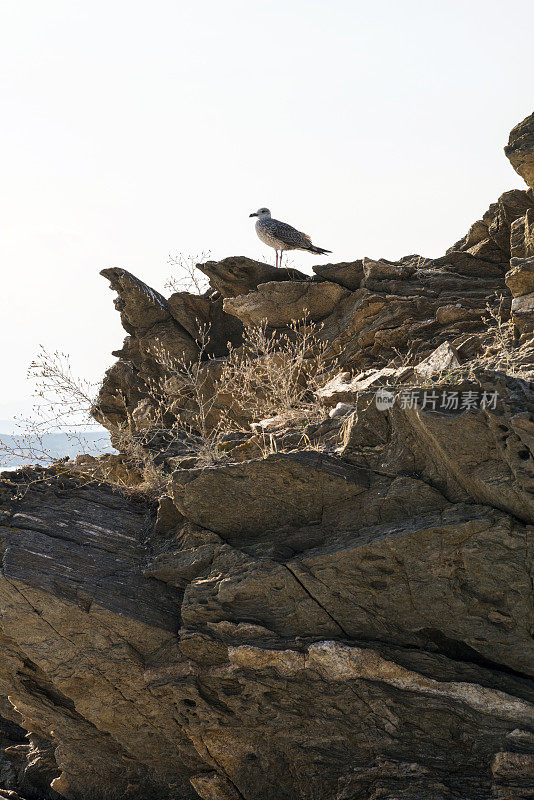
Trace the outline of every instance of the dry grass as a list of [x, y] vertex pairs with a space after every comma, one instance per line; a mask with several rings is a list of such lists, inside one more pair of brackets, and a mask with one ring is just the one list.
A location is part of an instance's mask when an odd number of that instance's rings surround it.
[[331, 378], [333, 365], [325, 356], [326, 345], [317, 337], [321, 328], [305, 319], [294, 323], [283, 333], [270, 332], [265, 324], [246, 329], [242, 346], [230, 349], [226, 359], [207, 357], [210, 335], [209, 326], [201, 327], [197, 338], [198, 355], [194, 362], [172, 356], [162, 348], [154, 350], [164, 376], [148, 385], [146, 398], [123, 425], [108, 425], [113, 445], [121, 455], [100, 455], [88, 453], [72, 462], [59, 463], [46, 449], [43, 438], [50, 431], [65, 430], [74, 438], [79, 437], [78, 429], [87, 427], [100, 413], [95, 401], [98, 387], [74, 376], [67, 355], [59, 353], [48, 354], [43, 348], [29, 369], [36, 385], [37, 402], [33, 419], [25, 420], [24, 447], [15, 454], [23, 461], [43, 461], [70, 474], [74, 471], [81, 479], [102, 481], [155, 498], [167, 491], [172, 469], [187, 461], [201, 467], [234, 459], [233, 450], [266, 454], [278, 450], [277, 438], [269, 431], [250, 425], [269, 417], [276, 417], [279, 427], [302, 428], [300, 447], [312, 446], [305, 432], [306, 425], [319, 420], [324, 412], [315, 392]]
[[[278, 451], [285, 446], [302, 449], [314, 447], [307, 430], [309, 425], [324, 420], [326, 413], [316, 393], [337, 373], [337, 363], [326, 357], [327, 344], [320, 337], [321, 327], [304, 318], [283, 331], [272, 331], [265, 324], [246, 328], [242, 346], [231, 348], [224, 359], [208, 357], [210, 331], [208, 326], [198, 328], [198, 357], [192, 362], [173, 356], [161, 348], [154, 349], [163, 377], [149, 384], [146, 397], [121, 425], [109, 426], [113, 444], [120, 454], [101, 456], [90, 452], [73, 462], [59, 463], [47, 451], [43, 436], [52, 430], [65, 430], [74, 439], [98, 417], [99, 409], [94, 405], [98, 387], [74, 376], [67, 355], [60, 353], [47, 353], [43, 348], [29, 368], [36, 385], [36, 412], [34, 419], [24, 421], [25, 429], [17, 455], [21, 461], [44, 461], [71, 475], [74, 470], [81, 479], [102, 481], [155, 499], [167, 492], [171, 470], [182, 465], [201, 467]], [[456, 384], [473, 378], [480, 369], [501, 370], [512, 376], [532, 379], [532, 352], [525, 358], [525, 348], [517, 348], [513, 323], [507, 316], [488, 306], [486, 333], [481, 335], [479, 352], [459, 368], [448, 369], [429, 378], [407, 378], [407, 382], [394, 383], [393, 389], [434, 386], [438, 383]], [[398, 354], [391, 366], [414, 367], [421, 359], [411, 352], [406, 355]]]

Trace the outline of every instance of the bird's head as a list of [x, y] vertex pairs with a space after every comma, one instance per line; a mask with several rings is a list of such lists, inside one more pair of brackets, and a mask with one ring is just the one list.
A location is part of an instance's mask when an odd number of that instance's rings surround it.
[[269, 218], [271, 217], [271, 213], [269, 209], [268, 208], [262, 207], [263, 208], [259, 208], [256, 212], [250, 214], [249, 216], [252, 217], [265, 218]]

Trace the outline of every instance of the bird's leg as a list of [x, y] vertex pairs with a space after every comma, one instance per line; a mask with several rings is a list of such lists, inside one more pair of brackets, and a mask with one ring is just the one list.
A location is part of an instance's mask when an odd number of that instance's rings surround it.
[[275, 266], [277, 269], [278, 265], [278, 251], [279, 250], [275, 249]]
[[282, 267], [282, 260], [284, 251], [283, 248], [280, 252], [280, 261], [279, 266]]

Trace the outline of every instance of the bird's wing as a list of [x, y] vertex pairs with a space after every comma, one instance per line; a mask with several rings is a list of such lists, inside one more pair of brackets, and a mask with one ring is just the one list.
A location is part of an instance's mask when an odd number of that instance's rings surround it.
[[268, 220], [270, 233], [283, 243], [296, 248], [304, 247], [306, 249], [311, 243], [310, 239], [305, 235], [286, 223], [273, 219]]

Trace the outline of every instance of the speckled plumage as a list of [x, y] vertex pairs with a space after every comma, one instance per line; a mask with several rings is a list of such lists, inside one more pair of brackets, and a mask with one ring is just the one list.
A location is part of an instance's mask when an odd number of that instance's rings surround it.
[[266, 244], [278, 250], [301, 249], [308, 250], [312, 245], [311, 240], [306, 235], [287, 224], [272, 218], [264, 217], [257, 220], [255, 227], [258, 237]]
[[275, 249], [276, 253], [276, 264], [278, 267], [279, 259], [278, 253], [280, 250], [280, 265], [283, 251], [298, 249], [317, 254], [324, 254], [332, 252], [313, 245], [309, 236], [298, 230], [286, 223], [271, 218], [269, 209], [262, 208], [250, 215], [258, 217], [255, 225], [256, 233], [262, 242]]

